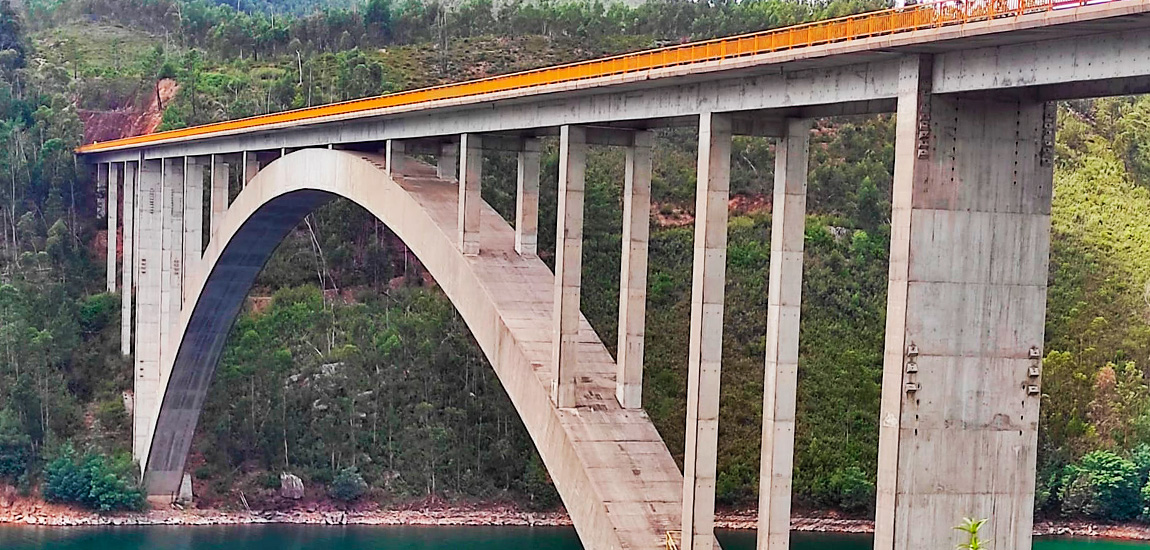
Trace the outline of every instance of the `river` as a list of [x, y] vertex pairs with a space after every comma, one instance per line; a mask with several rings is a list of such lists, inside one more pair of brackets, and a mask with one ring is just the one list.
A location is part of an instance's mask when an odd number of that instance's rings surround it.
[[[39, 528], [0, 526], [0, 550], [336, 550], [578, 550], [582, 548], [571, 528], [463, 527], [398, 527], [266, 525], [250, 526], [222, 527], [178, 527]], [[792, 550], [870, 550], [870, 536], [795, 533]], [[1042, 538], [1035, 543], [1034, 550], [1150, 550], [1150, 544], [1082, 539], [1056, 539]], [[726, 550], [750, 550], [754, 548], [754, 532], [721, 532], [720, 538]]]

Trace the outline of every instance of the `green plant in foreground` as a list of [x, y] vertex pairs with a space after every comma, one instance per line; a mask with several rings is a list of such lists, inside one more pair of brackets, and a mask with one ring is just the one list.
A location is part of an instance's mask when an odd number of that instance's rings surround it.
[[977, 520], [970, 518], [963, 518], [962, 523], [954, 528], [967, 534], [969, 538], [967, 542], [961, 543], [956, 547], [960, 550], [977, 550], [989, 548], [989, 544], [979, 538], [978, 533], [981, 528], [989, 519], [983, 519]]

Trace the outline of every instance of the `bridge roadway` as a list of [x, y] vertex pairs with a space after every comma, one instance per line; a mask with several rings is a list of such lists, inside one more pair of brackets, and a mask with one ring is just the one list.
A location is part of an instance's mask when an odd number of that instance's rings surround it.
[[[221, 347], [250, 284], [275, 245], [308, 211], [335, 196], [349, 197], [377, 215], [414, 250], [461, 312], [520, 412], [587, 548], [661, 548], [666, 532], [681, 525], [683, 549], [712, 549], [731, 137], [749, 134], [777, 139], [765, 359], [759, 549], [788, 548], [809, 131], [812, 116], [897, 112], [890, 266], [877, 484], [875, 550], [943, 550], [959, 542], [951, 527], [962, 517], [989, 517], [984, 533], [1001, 550], [1030, 548], [1049, 243], [1057, 99], [1150, 92], [1150, 0], [1124, 0], [1090, 3], [1009, 0], [930, 4], [417, 91], [85, 146], [77, 152], [96, 167], [98, 189], [107, 194], [109, 231], [124, 228], [122, 281], [117, 281], [115, 248], [109, 251], [109, 290], [123, 289], [123, 352], [135, 354], [134, 451], [152, 496], [172, 498], [181, 480], [186, 454]], [[641, 408], [652, 128], [698, 125], [699, 151], [684, 466], [681, 476]], [[579, 313], [584, 173], [588, 145], [620, 146], [627, 152], [618, 345], [615, 361]], [[537, 260], [539, 136], [561, 137], [555, 273]], [[483, 154], [492, 150], [515, 151], [520, 159], [513, 229], [479, 199]], [[435, 156], [435, 177], [414, 155]], [[232, 203], [227, 188], [234, 179], [243, 189]], [[204, 216], [210, 228], [207, 249], [202, 247]]]

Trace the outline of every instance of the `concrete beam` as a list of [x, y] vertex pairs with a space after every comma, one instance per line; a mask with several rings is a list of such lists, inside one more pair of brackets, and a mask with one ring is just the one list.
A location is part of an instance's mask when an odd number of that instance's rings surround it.
[[133, 296], [135, 287], [134, 275], [136, 259], [134, 254], [135, 244], [134, 236], [136, 220], [136, 182], [138, 170], [138, 162], [128, 162], [123, 163], [123, 198], [122, 247], [123, 253], [122, 260], [121, 323], [121, 354], [126, 357], [132, 353]]
[[[186, 157], [184, 199], [183, 228], [183, 258], [182, 263], [185, 279], [194, 276], [203, 250], [203, 209], [204, 159], [193, 157]], [[191, 290], [188, 285], [184, 285], [182, 303], [190, 302], [189, 294]]]
[[480, 221], [482, 198], [481, 194], [483, 159], [482, 137], [472, 134], [462, 134], [460, 144], [459, 196], [458, 205], [458, 241], [461, 252], [466, 255], [478, 255], [480, 251]]
[[225, 160], [223, 155], [211, 155], [210, 232], [209, 241], [217, 234], [222, 218], [229, 206], [229, 190], [230, 172], [229, 165]]
[[906, 60], [898, 113], [886, 338], [880, 424], [875, 550], [939, 550], [953, 548], [962, 538], [952, 527], [962, 517], [991, 518], [980, 533], [1000, 550], [1023, 550], [1031, 547], [1042, 351], [1048, 270], [1055, 106], [1036, 101], [1030, 96], [967, 97], [930, 95], [930, 66], [913, 58]]
[[758, 550], [785, 550], [789, 547], [798, 361], [803, 260], [804, 249], [810, 120], [789, 120], [786, 126], [786, 134], [776, 146], [766, 344], [757, 546]]
[[113, 163], [106, 166], [104, 174], [107, 191], [107, 242], [106, 279], [108, 292], [115, 292], [117, 287], [118, 224], [119, 196], [118, 191], [123, 181], [123, 163]]
[[541, 145], [538, 139], [526, 139], [517, 154], [518, 158], [515, 230], [515, 251], [522, 256], [536, 256], [538, 240], [539, 190], [541, 153]]
[[648, 264], [648, 248], [651, 202], [652, 155], [653, 135], [650, 131], [633, 132], [626, 154], [623, 199], [623, 217], [617, 360], [616, 397], [622, 407], [637, 409], [642, 408], [642, 395], [645, 330], [645, 312]]
[[700, 119], [691, 315], [689, 342], [685, 447], [682, 543], [683, 550], [711, 550], [717, 546], [714, 535], [714, 513], [721, 368], [731, 144], [731, 120], [725, 114], [705, 113]]
[[162, 255], [163, 181], [163, 160], [143, 160], [139, 166], [139, 196], [141, 201], [138, 207], [138, 281], [134, 386], [135, 405], [133, 417], [133, 457], [141, 463], [146, 462], [151, 442], [151, 434], [162, 391], [160, 387], [161, 286], [163, 281]]
[[558, 199], [554, 293], [554, 308], [552, 314], [552, 366], [553, 378], [552, 399], [557, 407], [568, 408], [577, 406], [577, 388], [579, 380], [579, 361], [578, 354], [580, 323], [581, 275], [586, 158], [587, 150], [585, 129], [579, 127], [563, 126], [560, 134]]

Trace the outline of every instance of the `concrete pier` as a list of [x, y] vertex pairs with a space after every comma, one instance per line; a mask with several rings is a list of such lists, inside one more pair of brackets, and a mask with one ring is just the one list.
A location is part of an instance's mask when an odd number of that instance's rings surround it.
[[523, 256], [537, 256], [538, 234], [539, 192], [541, 146], [538, 139], [525, 139], [522, 148], [517, 154], [518, 158], [515, 230], [515, 251]]
[[810, 120], [787, 120], [784, 136], [777, 142], [775, 161], [764, 385], [757, 546], [758, 550], [784, 550], [789, 548], [791, 502], [799, 345], [800, 314], [806, 211], [806, 187], [808, 171]]
[[221, 220], [229, 207], [229, 188], [230, 172], [229, 165], [224, 159], [223, 155], [211, 155], [211, 188], [210, 199], [211, 203], [210, 212], [210, 229], [209, 240], [217, 233]]
[[[187, 157], [185, 167], [184, 206], [183, 217], [183, 255], [182, 264], [184, 279], [188, 279], [193, 275], [192, 271], [197, 267], [203, 248], [203, 201], [204, 165], [198, 157]], [[191, 297], [187, 295], [193, 290], [186, 284], [182, 286], [183, 293], [181, 303], [187, 303]]]
[[558, 408], [576, 407], [579, 366], [578, 352], [580, 323], [581, 271], [586, 159], [587, 154], [586, 129], [579, 127], [567, 125], [561, 127], [560, 136], [558, 192], [554, 293], [554, 305], [552, 321], [552, 367], [554, 373], [552, 399]]
[[160, 370], [161, 285], [163, 280], [162, 259], [163, 176], [163, 160], [145, 160], [140, 163], [138, 179], [140, 203], [138, 207], [138, 279], [134, 389], [135, 403], [133, 418], [133, 457], [146, 457], [151, 444], [152, 422], [158, 409], [162, 392], [159, 386]]
[[244, 151], [242, 154], [242, 186], [246, 187], [249, 182], [257, 175], [261, 168], [257, 152], [253, 151]]
[[123, 163], [110, 163], [105, 169], [105, 176], [107, 180], [107, 241], [106, 272], [107, 292], [115, 292], [117, 288], [117, 262], [119, 222], [118, 218], [119, 202], [119, 195], [118, 191], [122, 184], [124, 175], [123, 168]]
[[161, 290], [160, 344], [161, 351], [168, 345], [175, 322], [179, 317], [180, 306], [182, 298], [183, 189], [185, 182], [183, 158], [164, 159], [163, 178], [163, 196], [164, 202], [162, 215]]
[[483, 159], [482, 138], [474, 134], [462, 134], [460, 144], [459, 194], [458, 211], [458, 241], [460, 249], [464, 255], [476, 255], [480, 253], [480, 221], [482, 199], [481, 194]]
[[135, 282], [134, 276], [135, 266], [135, 237], [136, 182], [138, 167], [138, 162], [128, 161], [123, 163], [123, 201], [122, 244], [121, 337], [121, 354], [128, 357], [132, 352], [132, 331]]
[[634, 132], [632, 146], [627, 148], [626, 153], [623, 197], [623, 217], [617, 360], [616, 397], [623, 408], [642, 408], [642, 397], [647, 275], [648, 269], [648, 246], [650, 221], [653, 133], [646, 131]]
[[727, 114], [703, 113], [700, 118], [693, 275], [688, 365], [682, 528], [682, 550], [711, 550], [717, 546], [714, 536], [714, 515], [724, 304], [731, 142], [731, 119]]
[[941, 550], [954, 548], [962, 536], [950, 528], [966, 517], [990, 519], [980, 534], [999, 550], [1030, 549], [1049, 243], [1055, 107], [1036, 100], [1026, 92], [980, 97], [930, 95], [930, 63], [911, 57], [903, 64], [898, 111], [887, 324], [880, 434], [875, 550]]
[[399, 175], [403, 173], [404, 169], [404, 163], [406, 154], [404, 141], [393, 139], [387, 141], [385, 147], [385, 172], [388, 176]]
[[459, 153], [460, 147], [458, 143], [445, 143], [440, 146], [440, 152], [437, 159], [436, 172], [437, 170], [437, 178], [448, 181], [457, 179], [457, 172], [460, 166]]

